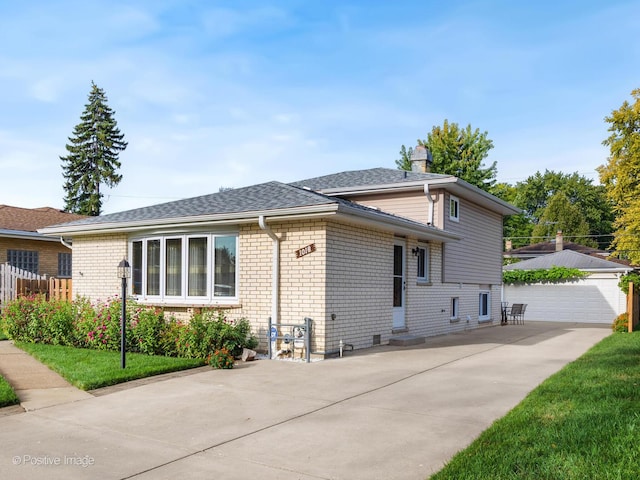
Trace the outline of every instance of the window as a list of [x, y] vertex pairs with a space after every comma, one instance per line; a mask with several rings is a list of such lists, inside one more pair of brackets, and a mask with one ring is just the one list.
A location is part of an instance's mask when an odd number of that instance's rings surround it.
[[235, 300], [237, 296], [237, 270], [236, 266], [237, 248], [237, 235], [195, 234], [193, 235], [171, 235], [133, 240], [130, 245], [130, 255], [133, 273], [132, 284], [132, 293], [150, 299], [167, 300], [173, 302], [216, 302], [222, 300]]
[[460, 214], [459, 209], [460, 204], [458, 198], [450, 194], [449, 216], [450, 219], [458, 223]]
[[58, 277], [63, 278], [70, 278], [72, 275], [72, 253], [58, 253]]
[[417, 280], [420, 282], [429, 282], [429, 250], [425, 247], [417, 247]]
[[452, 297], [451, 300], [451, 320], [457, 320], [459, 317], [459, 297]]
[[37, 274], [39, 271], [39, 258], [38, 251], [12, 250], [7, 250], [7, 261], [11, 266]]
[[486, 320], [490, 319], [490, 310], [491, 312], [490, 303], [490, 292], [487, 291], [479, 293], [479, 320]]

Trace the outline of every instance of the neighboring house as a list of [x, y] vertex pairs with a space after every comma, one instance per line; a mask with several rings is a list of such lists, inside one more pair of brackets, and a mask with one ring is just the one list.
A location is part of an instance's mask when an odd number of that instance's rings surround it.
[[590, 274], [586, 277], [572, 281], [553, 283], [504, 285], [503, 300], [510, 303], [527, 303], [525, 320], [534, 320], [591, 323], [610, 323], [621, 313], [626, 312], [626, 296], [618, 286], [620, 277], [633, 269], [633, 267], [571, 250], [563, 250], [505, 266], [505, 270], [521, 270], [548, 269], [554, 266], [579, 269]]
[[73, 273], [74, 293], [94, 299], [103, 299], [120, 293], [117, 265], [125, 257], [131, 263], [133, 273], [128, 292], [141, 303], [160, 307], [179, 316], [188, 316], [195, 308], [224, 307], [232, 318], [248, 318], [265, 347], [269, 317], [276, 323], [302, 323], [305, 316], [313, 319], [312, 351], [323, 355], [337, 350], [341, 340], [358, 348], [387, 343], [393, 335], [429, 336], [474, 328], [482, 323], [500, 322], [500, 307], [503, 216], [519, 212], [515, 207], [453, 176], [376, 168], [335, 174], [287, 184], [272, 182], [83, 220], [42, 229], [42, 234], [72, 237], [74, 253]]
[[606, 258], [610, 256], [610, 252], [605, 251], [572, 242], [565, 242], [562, 231], [558, 231], [554, 239], [550, 241], [542, 242], [537, 243], [513, 249], [511, 247], [511, 241], [507, 239], [505, 251], [503, 255], [506, 258], [523, 260], [540, 257], [540, 256], [552, 254], [558, 251], [567, 250], [571, 250], [580, 253], [607, 259]]
[[72, 214], [48, 207], [31, 209], [0, 205], [0, 263], [8, 263], [13, 266], [36, 274], [62, 278], [70, 278], [72, 267], [72, 253], [69, 245], [62, 241], [60, 237], [44, 236], [36, 231], [47, 226], [86, 218], [81, 215]]

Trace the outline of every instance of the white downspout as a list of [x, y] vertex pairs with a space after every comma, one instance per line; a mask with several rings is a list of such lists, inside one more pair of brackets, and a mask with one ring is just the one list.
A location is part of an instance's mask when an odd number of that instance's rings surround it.
[[434, 211], [434, 202], [430, 194], [429, 189], [429, 185], [425, 183], [424, 186], [424, 192], [429, 204], [428, 217], [428, 225], [433, 225]]
[[61, 238], [60, 236], [60, 241], [62, 245], [72, 250], [72, 245], [67, 243], [62, 236]]
[[266, 232], [269, 237], [273, 240], [272, 279], [272, 309], [271, 316], [273, 324], [280, 324], [278, 315], [279, 309], [279, 284], [280, 270], [279, 266], [280, 248], [280, 240], [270, 227], [266, 225], [264, 216], [260, 214], [258, 221], [260, 228]]

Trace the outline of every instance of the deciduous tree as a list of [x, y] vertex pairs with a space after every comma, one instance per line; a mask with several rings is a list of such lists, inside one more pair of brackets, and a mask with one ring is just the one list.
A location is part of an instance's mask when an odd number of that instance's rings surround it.
[[614, 238], [612, 245], [616, 254], [635, 263], [640, 262], [640, 89], [636, 89], [630, 92], [635, 102], [631, 103], [625, 100], [619, 109], [613, 111], [605, 120], [609, 125], [610, 136], [602, 142], [610, 148], [610, 154], [607, 163], [598, 168], [600, 179], [605, 187], [607, 196], [612, 202], [615, 215], [614, 228]]
[[[496, 182], [497, 169], [495, 161], [487, 167], [484, 162], [488, 155], [489, 150], [493, 148], [493, 142], [487, 137], [488, 132], [482, 132], [478, 129], [473, 130], [470, 124], [465, 128], [460, 128], [457, 123], [450, 123], [445, 119], [442, 126], [434, 126], [427, 136], [426, 140], [418, 139], [418, 144], [425, 146], [431, 151], [433, 159], [431, 173], [454, 175], [482, 189], [490, 191]], [[407, 170], [411, 169], [410, 157], [411, 149], [407, 149], [403, 144], [401, 148], [401, 159], [396, 161], [398, 168]]]

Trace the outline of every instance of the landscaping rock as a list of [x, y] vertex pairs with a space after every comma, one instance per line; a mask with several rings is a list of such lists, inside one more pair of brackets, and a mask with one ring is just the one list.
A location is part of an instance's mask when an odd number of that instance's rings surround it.
[[255, 360], [257, 353], [256, 351], [250, 349], [244, 348], [243, 347], [242, 360], [244, 362], [251, 361]]

